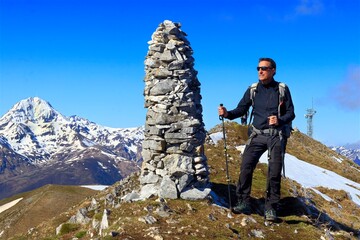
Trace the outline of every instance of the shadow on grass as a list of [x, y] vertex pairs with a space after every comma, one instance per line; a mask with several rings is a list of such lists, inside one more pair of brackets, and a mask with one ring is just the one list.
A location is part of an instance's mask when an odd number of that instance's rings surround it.
[[[277, 212], [279, 218], [285, 218], [291, 216], [296, 216], [300, 217], [307, 216], [309, 220], [283, 220], [279, 219], [279, 222], [283, 222], [287, 224], [298, 224], [302, 223], [312, 225], [315, 227], [325, 226], [332, 229], [334, 231], [338, 231], [342, 230], [353, 234], [358, 237], [360, 236], [360, 231], [356, 229], [350, 227], [340, 222], [336, 221], [330, 217], [327, 213], [321, 211], [312, 203], [305, 199], [301, 197], [285, 197], [280, 200], [279, 204], [279, 208]], [[222, 202], [226, 203], [225, 207], [229, 208], [229, 189], [227, 184], [216, 183], [212, 183], [212, 190], [219, 198], [223, 200]], [[255, 199], [257, 198], [251, 198], [252, 214], [257, 214], [264, 217], [264, 211], [265, 199], [263, 198]], [[230, 183], [231, 205], [233, 208], [237, 202], [236, 191], [236, 186]]]

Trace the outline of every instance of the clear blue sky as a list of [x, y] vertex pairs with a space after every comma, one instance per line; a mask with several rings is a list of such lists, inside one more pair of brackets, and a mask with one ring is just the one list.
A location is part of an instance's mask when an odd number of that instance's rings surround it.
[[229, 109], [234, 108], [249, 85], [257, 80], [256, 68], [259, 57], [273, 57], [278, 64], [276, 80], [287, 83], [291, 90], [296, 110], [295, 126], [305, 133], [307, 124], [304, 114], [313, 105], [317, 112], [314, 118], [314, 138], [328, 145], [360, 142], [360, 24], [359, 20], [360, 0], [266, 0], [211, 0], [153, 1], [79, 0], [0, 0], [0, 117], [16, 103], [25, 98], [37, 96], [51, 103], [53, 107], [66, 116], [77, 115], [102, 125], [121, 128], [144, 125], [146, 111], [143, 97], [144, 61], [148, 48], [148, 42], [159, 24], [165, 20], [180, 22], [194, 51], [195, 65], [201, 85], [203, 116], [206, 129], [210, 129], [220, 122], [217, 115], [217, 107], [221, 102]]

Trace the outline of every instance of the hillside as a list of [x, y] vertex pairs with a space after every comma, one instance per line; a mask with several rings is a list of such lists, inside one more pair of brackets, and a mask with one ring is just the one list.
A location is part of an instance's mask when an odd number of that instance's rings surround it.
[[[248, 216], [241, 214], [237, 215], [229, 213], [227, 209], [220, 205], [228, 205], [223, 141], [219, 141], [215, 145], [209, 138], [205, 147], [210, 171], [213, 193], [211, 198], [201, 201], [167, 200], [163, 202], [155, 198], [137, 202], [126, 202], [123, 198], [138, 186], [138, 175], [133, 175], [88, 198], [54, 217], [49, 215], [42, 218], [47, 220], [28, 232], [23, 229], [15, 229], [20, 235], [11, 239], [72, 239], [76, 237], [80, 239], [93, 239], [100, 235], [104, 239], [245, 239], [249, 238], [282, 239], [359, 239], [360, 219], [360, 208], [351, 200], [346, 192], [319, 187], [318, 191], [331, 197], [332, 201], [327, 201], [312, 190], [304, 188], [291, 179], [283, 179], [282, 184], [282, 196], [280, 213], [281, 222], [266, 226], [263, 220], [263, 208], [267, 169], [265, 164], [259, 163], [254, 173], [252, 196], [257, 209], [254, 213]], [[350, 161], [303, 134], [295, 131], [289, 141], [287, 152], [301, 159], [337, 173], [359, 183], [359, 167], [352, 165]], [[233, 197], [239, 170], [240, 158], [239, 146], [245, 143], [246, 137], [246, 128], [233, 122], [226, 123], [230, 182]], [[221, 131], [220, 125], [212, 129], [209, 133]], [[6, 219], [2, 217], [6, 212], [0, 214], [0, 219]], [[12, 211], [19, 208], [18, 203]], [[58, 227], [58, 235], [55, 234]]]
[[83, 187], [75, 186], [47, 185], [44, 186], [32, 191], [19, 194], [7, 199], [1, 200], [0, 202], [0, 206], [8, 202], [16, 200], [20, 200], [16, 205], [3, 212], [0, 212], [0, 239], [6, 239], [16, 234], [22, 233], [26, 233], [28, 230], [33, 228], [45, 220], [45, 221], [64, 212], [74, 205], [82, 201], [88, 197], [95, 194], [97, 191]]

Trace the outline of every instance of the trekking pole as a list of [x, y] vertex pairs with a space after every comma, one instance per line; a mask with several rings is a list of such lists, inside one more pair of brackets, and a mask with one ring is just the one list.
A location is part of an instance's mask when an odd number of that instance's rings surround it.
[[[267, 155], [268, 161], [268, 165], [267, 180], [266, 184], [265, 199], [265, 210], [266, 208], [266, 207], [270, 192], [270, 170], [271, 152], [273, 147], [274, 146], [270, 145], [268, 147], [268, 157]], [[271, 139], [273, 137], [275, 130], [275, 126], [273, 125], [269, 125], [270, 135]], [[269, 116], [274, 115], [276, 115], [276, 113], [272, 113], [274, 114], [269, 114]], [[266, 221], [266, 216], [264, 213], [264, 218]]]
[[285, 141], [281, 135], [280, 142], [281, 140], [281, 150], [282, 148], [281, 152], [282, 151], [281, 153], [283, 173], [283, 177], [286, 178], [285, 171], [285, 144], [284, 140]]
[[[219, 118], [222, 122], [223, 133], [224, 145], [224, 152], [226, 163], [226, 174], [227, 180], [226, 180], [228, 185], [228, 189], [229, 207], [230, 211], [232, 210], [231, 197], [230, 184], [230, 180], [228, 168], [228, 158], [227, 149], [226, 138], [225, 129], [224, 118], [221, 114], [219, 117]], [[220, 107], [224, 106], [222, 105], [224, 104], [220, 104]]]
[[[265, 202], [264, 207], [266, 210], [266, 207], [269, 195], [270, 187], [270, 179], [269, 181], [270, 173], [270, 168], [271, 152], [271, 146], [269, 146], [268, 149], [268, 165], [267, 180], [266, 185], [265, 198]], [[264, 213], [264, 218], [266, 221], [266, 216]]]

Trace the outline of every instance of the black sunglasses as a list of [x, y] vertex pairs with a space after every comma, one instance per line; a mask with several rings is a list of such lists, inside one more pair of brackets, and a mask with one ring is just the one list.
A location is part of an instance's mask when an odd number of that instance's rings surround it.
[[257, 70], [258, 72], [261, 68], [262, 71], [266, 71], [270, 69], [272, 69], [272, 67], [262, 66], [258, 67], [257, 66]]

